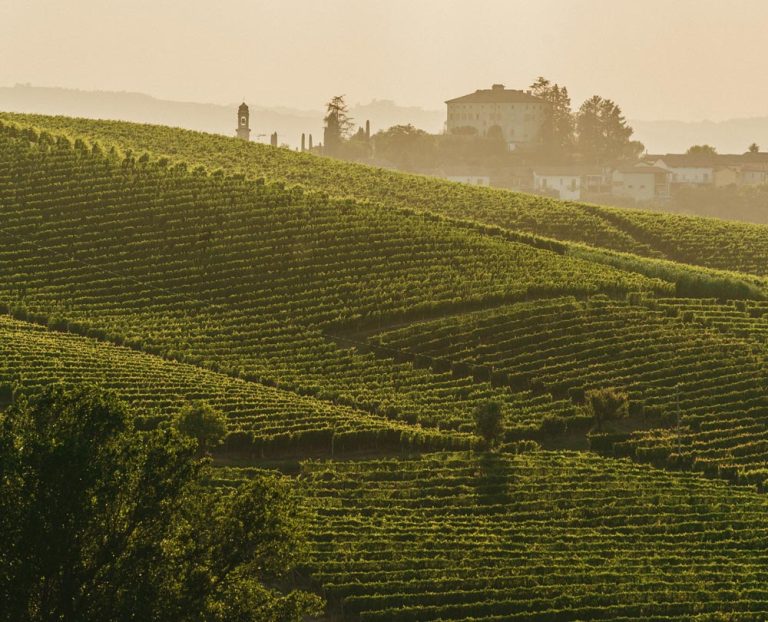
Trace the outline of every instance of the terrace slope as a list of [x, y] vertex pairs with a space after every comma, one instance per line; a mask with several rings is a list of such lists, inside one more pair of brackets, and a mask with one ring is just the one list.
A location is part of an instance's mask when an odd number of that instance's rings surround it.
[[496, 189], [482, 188], [314, 156], [187, 130], [122, 122], [0, 113], [0, 119], [116, 146], [137, 156], [144, 153], [214, 170], [241, 174], [251, 179], [262, 177], [325, 191], [331, 195], [373, 201], [390, 208], [403, 207], [430, 211], [458, 219], [475, 221], [516, 231], [650, 257], [668, 258], [679, 262], [764, 276], [768, 275], [768, 226], [747, 224], [700, 217], [662, 214], [638, 210], [609, 208], [574, 202], [562, 202], [547, 198]]
[[622, 460], [604, 459], [587, 454], [536, 451], [517, 454], [430, 454], [414, 460], [372, 460], [344, 463], [312, 462], [305, 464], [302, 478], [318, 514], [312, 530], [313, 558], [310, 570], [336, 612], [343, 612], [343, 619], [370, 622], [589, 620], [758, 620], [768, 615], [767, 501], [762, 495], [692, 475], [668, 473]]
[[631, 291], [673, 292], [673, 284], [450, 225], [426, 214], [406, 213], [281, 186], [200, 174], [126, 158], [116, 158], [47, 134], [8, 128], [0, 132], [0, 202], [4, 224], [0, 233], [0, 302], [15, 315], [197, 365], [406, 422], [461, 431], [476, 404], [489, 399], [501, 400], [511, 423], [537, 423], [548, 413], [572, 410], [570, 402], [483, 383], [346, 348], [326, 339], [325, 331], [333, 324], [372, 324], [554, 295], [605, 293], [620, 297]]
[[86, 383], [105, 387], [132, 406], [132, 411], [148, 426], [168, 420], [185, 405], [196, 400], [204, 400], [227, 416], [229, 433], [223, 451], [261, 458], [276, 455], [331, 455], [349, 450], [386, 451], [403, 447], [459, 447], [472, 445], [468, 435], [427, 430], [350, 408], [232, 377], [195, 366], [177, 362], [81, 336], [50, 330], [43, 326], [0, 316], [0, 386], [29, 395], [52, 383]]

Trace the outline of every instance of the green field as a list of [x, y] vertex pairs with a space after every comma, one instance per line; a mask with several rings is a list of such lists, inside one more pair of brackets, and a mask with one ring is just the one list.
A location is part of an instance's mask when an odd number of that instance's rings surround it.
[[[229, 435], [218, 459], [256, 467], [279, 465], [291, 474], [313, 512], [312, 563], [302, 571], [308, 584], [328, 599], [328, 620], [539, 620], [628, 619], [759, 620], [768, 615], [765, 496], [768, 479], [768, 227], [563, 202], [413, 176], [220, 137], [163, 127], [0, 113], [0, 395], [31, 393], [56, 382], [90, 382], [109, 388], [133, 406], [144, 427], [158, 425], [191, 400], [206, 399], [229, 418]], [[629, 395], [629, 418], [608, 429], [596, 429], [583, 404], [589, 390], [619, 388]], [[490, 400], [501, 403], [506, 431], [499, 451], [485, 452], [475, 431], [473, 411]], [[221, 467], [221, 485], [238, 485], [251, 470]]]

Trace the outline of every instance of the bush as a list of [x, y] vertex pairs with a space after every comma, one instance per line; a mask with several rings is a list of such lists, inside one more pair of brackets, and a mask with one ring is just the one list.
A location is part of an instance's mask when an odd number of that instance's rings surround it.
[[598, 430], [602, 431], [604, 423], [628, 417], [629, 407], [629, 399], [626, 393], [613, 388], [606, 388], [604, 389], [597, 389], [586, 392], [585, 396], [587, 412], [591, 415], [594, 423]]
[[540, 429], [544, 433], [551, 436], [562, 436], [567, 430], [567, 422], [564, 417], [556, 415], [551, 415], [546, 417], [542, 420]]
[[487, 446], [491, 447], [497, 443], [503, 436], [505, 431], [501, 406], [500, 402], [488, 401], [477, 406], [475, 410], [474, 416], [476, 427], [476, 433], [483, 438]]

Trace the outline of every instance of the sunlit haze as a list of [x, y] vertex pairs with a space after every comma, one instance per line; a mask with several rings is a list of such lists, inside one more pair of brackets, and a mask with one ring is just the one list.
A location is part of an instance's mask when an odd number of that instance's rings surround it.
[[168, 99], [229, 104], [244, 97], [262, 105], [317, 109], [333, 94], [345, 93], [351, 103], [382, 99], [439, 110], [445, 100], [501, 81], [511, 88], [525, 88], [539, 74], [568, 86], [575, 104], [596, 92], [620, 102], [629, 119], [715, 120], [768, 115], [768, 56], [763, 49], [768, 10], [765, 0], [641, 0], [498, 0], [470, 3], [451, 0], [288, 0], [274, 1], [134, 0], [128, 3], [111, 0], [4, 0], [0, 5], [0, 87], [20, 83], [94, 90], [137, 91]]

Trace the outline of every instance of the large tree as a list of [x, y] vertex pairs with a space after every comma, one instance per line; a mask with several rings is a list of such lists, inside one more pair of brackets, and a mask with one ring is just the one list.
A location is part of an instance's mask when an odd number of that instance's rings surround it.
[[689, 155], [694, 155], [706, 157], [713, 157], [717, 155], [716, 148], [710, 145], [706, 144], [700, 145], [693, 145], [685, 152]]
[[223, 413], [214, 409], [209, 403], [201, 401], [195, 401], [184, 406], [174, 420], [174, 425], [179, 432], [196, 440], [199, 456], [207, 455], [209, 451], [218, 446], [223, 442], [227, 432], [227, 419]]
[[579, 152], [585, 160], [601, 164], [615, 162], [619, 160], [637, 158], [642, 152], [644, 148], [640, 142], [631, 140], [633, 130], [626, 121], [619, 106], [611, 100], [596, 95], [584, 101], [576, 115], [577, 147]]
[[555, 157], [561, 157], [569, 154], [573, 149], [575, 138], [574, 134], [575, 126], [574, 117], [571, 108], [571, 100], [566, 87], [551, 83], [551, 81], [543, 77], [539, 76], [530, 87], [532, 94], [549, 103], [549, 105], [542, 130], [544, 146], [550, 156]]
[[435, 137], [409, 124], [407, 125], [396, 125], [374, 135], [373, 140], [376, 158], [390, 162], [398, 168], [408, 170], [417, 169], [434, 165], [435, 157]]
[[474, 415], [476, 430], [477, 435], [484, 439], [486, 447], [491, 448], [504, 438], [505, 427], [503, 417], [502, 406], [499, 402], [493, 401], [489, 401], [480, 404], [475, 408]]
[[169, 427], [152, 431], [137, 431], [124, 405], [92, 388], [65, 389], [56, 386], [30, 404], [22, 400], [0, 414], [0, 618], [4, 622], [93, 622], [107, 620], [224, 622], [230, 620], [261, 622], [296, 621], [321, 609], [316, 596], [295, 590], [286, 594], [275, 587], [304, 553], [303, 526], [298, 498], [286, 481], [260, 476], [232, 491], [211, 487], [209, 462], [195, 458], [196, 444]]
[[324, 132], [324, 148], [329, 155], [338, 155], [344, 140], [348, 138], [354, 126], [353, 120], [349, 115], [349, 110], [343, 95], [339, 95], [334, 97], [326, 104], [326, 115], [324, 118], [325, 125]]

